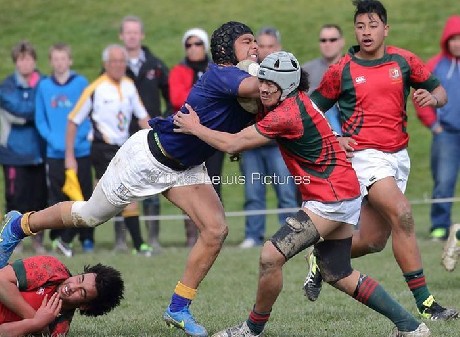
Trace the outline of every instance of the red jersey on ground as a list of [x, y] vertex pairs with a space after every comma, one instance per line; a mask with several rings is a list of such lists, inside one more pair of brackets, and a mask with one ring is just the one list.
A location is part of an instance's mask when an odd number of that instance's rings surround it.
[[259, 133], [267, 137], [276, 139], [285, 162], [302, 195], [303, 201], [317, 201], [328, 203], [354, 199], [360, 195], [359, 183], [350, 162], [347, 161], [345, 153], [341, 148], [327, 121], [322, 113], [314, 107], [306, 93], [300, 91], [294, 95], [288, 96], [279, 106], [260, 117], [255, 126]]
[[[51, 256], [35, 256], [24, 259], [17, 260], [11, 265], [15, 272], [18, 282], [18, 287], [24, 299], [36, 310], [40, 307], [44, 297], [48, 294], [48, 300], [56, 290], [57, 286], [70, 277], [71, 275], [66, 266], [56, 258]], [[74, 311], [73, 309], [71, 312], [62, 313], [55, 321], [50, 324], [50, 330], [51, 336], [64, 336], [69, 330]], [[10, 322], [22, 320], [21, 318], [0, 303], [0, 324]]]
[[369, 149], [375, 149], [387, 152], [396, 152], [407, 147], [409, 139], [406, 129], [407, 124], [406, 103], [411, 87], [417, 89], [422, 88], [432, 92], [440, 83], [430, 72], [421, 60], [415, 55], [409, 51], [391, 46], [386, 47], [384, 56], [380, 59], [374, 60], [365, 60], [354, 57], [359, 50], [359, 46], [353, 46], [349, 51], [337, 64], [332, 65], [324, 75], [319, 87], [311, 95], [311, 99], [322, 111], [326, 111], [337, 102], [340, 108], [340, 113], [343, 135], [352, 137], [358, 144], [354, 146], [355, 150]]

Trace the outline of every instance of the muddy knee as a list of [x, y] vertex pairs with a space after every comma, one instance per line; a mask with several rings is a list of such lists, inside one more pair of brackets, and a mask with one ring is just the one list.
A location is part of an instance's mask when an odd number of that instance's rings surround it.
[[411, 208], [409, 204], [402, 206], [398, 211], [398, 229], [399, 229], [405, 233], [413, 233], [414, 231], [414, 221]]
[[285, 258], [287, 260], [303, 250], [319, 241], [320, 235], [310, 217], [304, 211], [300, 210], [293, 216], [291, 216], [286, 219], [286, 223], [274, 234], [270, 240], [276, 248]]
[[259, 261], [260, 273], [261, 275], [270, 273], [277, 269], [281, 269], [286, 261], [285, 257], [279, 252], [277, 248], [273, 245], [271, 241], [266, 241], [261, 251]]

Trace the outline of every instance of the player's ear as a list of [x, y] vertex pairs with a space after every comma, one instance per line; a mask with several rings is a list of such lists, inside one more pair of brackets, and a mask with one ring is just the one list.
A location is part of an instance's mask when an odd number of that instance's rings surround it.
[[384, 33], [384, 36], [387, 37], [389, 33], [390, 27], [388, 24], [386, 25], [385, 26], [384, 31], [385, 29]]

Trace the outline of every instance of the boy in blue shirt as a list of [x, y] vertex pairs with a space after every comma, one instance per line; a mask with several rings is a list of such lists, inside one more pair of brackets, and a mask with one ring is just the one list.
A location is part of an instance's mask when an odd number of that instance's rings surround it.
[[[52, 69], [51, 76], [42, 79], [38, 86], [36, 96], [36, 109], [35, 124], [40, 134], [46, 143], [46, 159], [48, 186], [48, 202], [50, 206], [62, 201], [70, 200], [62, 191], [65, 180], [65, 167], [66, 133], [69, 115], [88, 83], [87, 79], [71, 70], [72, 60], [71, 49], [68, 44], [58, 43], [50, 47], [49, 58]], [[74, 151], [78, 166], [77, 175], [85, 201], [90, 198], [92, 190], [92, 181], [90, 155], [91, 143], [89, 139], [91, 126], [89, 118], [78, 126], [74, 144]], [[78, 229], [70, 228], [61, 230], [54, 230], [50, 231], [50, 237], [53, 242], [53, 248], [58, 249], [67, 257], [71, 257], [73, 253], [70, 244], [75, 235], [79, 233], [84, 252], [92, 252], [94, 244], [94, 228], [84, 228]]]

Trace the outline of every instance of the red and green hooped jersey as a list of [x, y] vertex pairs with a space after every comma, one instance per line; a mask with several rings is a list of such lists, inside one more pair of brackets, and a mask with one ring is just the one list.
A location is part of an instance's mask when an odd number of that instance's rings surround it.
[[391, 46], [387, 46], [383, 57], [376, 60], [368, 60], [358, 59], [355, 55], [359, 50], [359, 46], [355, 46], [336, 64], [331, 66], [324, 75], [319, 87], [311, 94], [311, 99], [321, 110], [326, 111], [337, 102], [339, 103], [343, 136], [351, 136], [357, 143], [354, 150], [359, 150], [372, 148], [386, 152], [396, 152], [408, 146], [409, 137], [406, 128], [407, 124], [406, 103], [411, 87], [417, 89], [422, 88], [432, 92], [440, 83], [430, 72], [421, 60], [415, 55], [409, 51]]
[[285, 162], [302, 195], [303, 201], [318, 201], [328, 203], [354, 199], [360, 195], [359, 184], [354, 170], [346, 158], [345, 152], [341, 149], [337, 140], [323, 114], [313, 106], [308, 96], [303, 91], [289, 96], [277, 107], [259, 118], [255, 126], [259, 133], [267, 137], [276, 139]]

